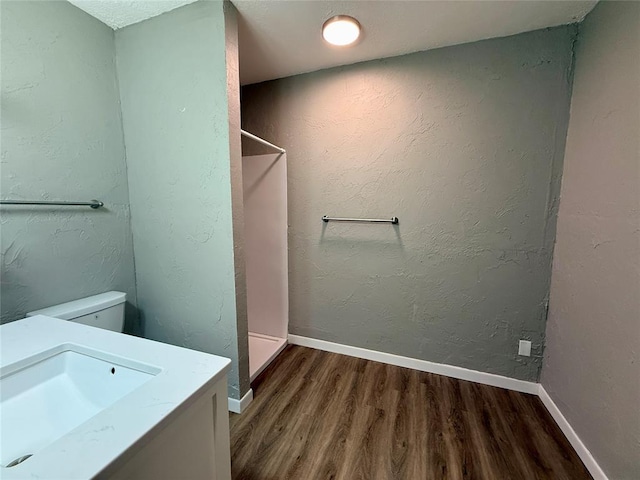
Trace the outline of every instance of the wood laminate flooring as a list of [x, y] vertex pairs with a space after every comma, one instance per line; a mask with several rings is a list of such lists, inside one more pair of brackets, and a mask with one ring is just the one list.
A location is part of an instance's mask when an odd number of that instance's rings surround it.
[[555, 479], [579, 480], [591, 478], [577, 455], [539, 399], [535, 396], [384, 364], [297, 346], [288, 346], [254, 382], [254, 400], [242, 415], [230, 415], [232, 470], [234, 480], [393, 479]]

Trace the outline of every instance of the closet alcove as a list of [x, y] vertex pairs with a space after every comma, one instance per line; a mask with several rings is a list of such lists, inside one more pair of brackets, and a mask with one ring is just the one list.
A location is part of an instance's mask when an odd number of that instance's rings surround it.
[[253, 381], [286, 346], [288, 330], [288, 270], [287, 213], [287, 182], [286, 151], [252, 134], [243, 130], [242, 135], [247, 141], [260, 143], [275, 151], [275, 153], [256, 155], [243, 155], [242, 159], [247, 299], [250, 380]]

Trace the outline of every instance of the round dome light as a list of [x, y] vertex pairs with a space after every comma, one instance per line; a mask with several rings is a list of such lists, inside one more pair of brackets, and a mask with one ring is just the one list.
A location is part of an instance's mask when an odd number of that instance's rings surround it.
[[361, 28], [359, 23], [355, 18], [344, 15], [338, 15], [329, 19], [324, 23], [322, 28], [323, 38], [330, 44], [338, 46], [346, 46], [355, 42], [359, 38]]

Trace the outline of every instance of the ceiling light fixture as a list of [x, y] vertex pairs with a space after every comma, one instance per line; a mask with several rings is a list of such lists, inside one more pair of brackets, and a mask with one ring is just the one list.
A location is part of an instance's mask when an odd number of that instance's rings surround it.
[[322, 30], [323, 38], [330, 44], [338, 46], [346, 46], [355, 42], [359, 38], [361, 27], [359, 23], [355, 18], [345, 15], [338, 15], [327, 20], [323, 25]]

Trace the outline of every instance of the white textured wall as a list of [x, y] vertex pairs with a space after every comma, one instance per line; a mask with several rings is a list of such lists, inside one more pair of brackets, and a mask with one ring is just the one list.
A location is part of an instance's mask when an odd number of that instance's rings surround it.
[[1, 297], [3, 322], [23, 318], [28, 311], [111, 290], [119, 290], [129, 294], [128, 328], [135, 331], [136, 311], [131, 306], [136, 297], [125, 158], [116, 74], [113, 30], [66, 2], [3, 1], [0, 5], [2, 19], [1, 166], [1, 197], [8, 199], [39, 200], [102, 200], [106, 207], [95, 211], [85, 207], [2, 207], [2, 280]]
[[116, 32], [117, 63], [119, 76], [130, 188], [139, 306], [148, 338], [224, 356], [232, 359], [232, 370], [229, 375], [229, 396], [238, 398], [248, 383], [247, 339], [238, 337], [238, 331], [246, 328], [246, 312], [244, 327], [237, 325], [236, 298], [232, 217], [231, 158], [240, 162], [239, 147], [231, 152], [223, 2], [206, 1], [194, 3]]
[[[564, 27], [375, 61], [243, 87], [243, 127], [287, 149], [289, 171], [290, 325], [291, 333], [529, 380], [537, 380], [541, 364], [556, 209], [569, 104], [573, 27]], [[321, 222], [321, 215], [400, 218], [400, 225], [353, 225]], [[517, 356], [518, 339], [533, 340], [531, 358]], [[246, 141], [248, 155], [254, 146]]]
[[553, 266], [551, 296], [542, 384], [610, 479], [640, 479], [640, 123], [640, 2], [606, 2], [599, 4], [580, 27], [576, 51], [576, 66]]

